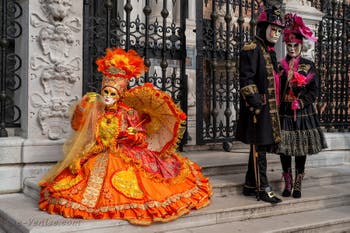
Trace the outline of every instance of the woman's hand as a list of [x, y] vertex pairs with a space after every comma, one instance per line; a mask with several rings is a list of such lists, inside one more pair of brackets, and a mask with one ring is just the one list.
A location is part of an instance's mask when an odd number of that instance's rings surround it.
[[302, 86], [292, 85], [292, 89], [294, 96], [298, 96], [303, 89], [305, 87]]
[[86, 108], [86, 106], [90, 103], [96, 102], [98, 94], [99, 93], [93, 92], [87, 92], [83, 97], [80, 103], [80, 107], [85, 108]]
[[69, 168], [72, 174], [76, 174], [81, 168], [80, 159], [75, 159], [71, 165], [70, 164]]
[[130, 130], [121, 132], [118, 137], [121, 141], [122, 139], [122, 143], [126, 144], [135, 145], [139, 145], [145, 143], [145, 137], [144, 133], [137, 132], [135, 133], [129, 133], [131, 132], [131, 128]]

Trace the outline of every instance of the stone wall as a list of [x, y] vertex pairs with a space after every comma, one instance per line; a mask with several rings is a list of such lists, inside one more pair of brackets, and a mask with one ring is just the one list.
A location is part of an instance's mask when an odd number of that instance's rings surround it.
[[19, 137], [0, 138], [0, 174], [2, 178], [0, 184], [0, 193], [20, 191], [22, 187], [22, 182], [25, 177], [40, 175], [47, 170], [46, 162], [54, 162], [61, 159], [62, 144], [70, 131], [70, 108], [81, 95], [82, 85], [82, 37], [83, 1], [63, 0], [56, 1], [52, 0], [20, 0], [19, 3], [23, 12], [20, 20], [23, 30], [22, 35], [16, 41], [16, 53], [22, 58], [22, 65], [19, 75], [22, 81], [21, 89], [14, 99], [22, 111], [21, 122], [21, 128], [14, 133]]

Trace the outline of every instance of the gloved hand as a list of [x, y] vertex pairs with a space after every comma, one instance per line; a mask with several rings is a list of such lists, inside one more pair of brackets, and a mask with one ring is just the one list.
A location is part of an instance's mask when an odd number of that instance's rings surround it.
[[305, 87], [294, 85], [292, 85], [292, 91], [294, 95], [294, 96], [298, 96], [303, 89]]
[[71, 165], [70, 164], [69, 168], [72, 174], [76, 174], [81, 168], [80, 159], [75, 159]]
[[141, 144], [145, 141], [145, 135], [142, 133], [129, 133], [125, 131], [119, 134], [119, 138], [121, 139], [124, 144], [136, 145]]
[[84, 108], [89, 104], [87, 103], [92, 103], [96, 101], [97, 99], [97, 97], [98, 93], [94, 92], [87, 92], [83, 97], [80, 103], [80, 105], [83, 109]]
[[85, 96], [86, 96], [88, 102], [91, 103], [96, 101], [98, 94], [99, 93], [93, 92], [87, 92]]
[[252, 95], [246, 96], [246, 101], [249, 107], [249, 110], [253, 112], [256, 115], [260, 114], [262, 107], [262, 102], [259, 93], [255, 93]]

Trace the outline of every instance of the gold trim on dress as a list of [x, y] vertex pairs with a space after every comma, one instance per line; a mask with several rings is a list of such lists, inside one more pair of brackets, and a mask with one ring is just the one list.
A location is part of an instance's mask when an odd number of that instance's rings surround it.
[[83, 204], [89, 207], [94, 207], [96, 204], [100, 195], [101, 190], [103, 183], [105, 177], [108, 159], [108, 153], [104, 153], [100, 155], [99, 156], [96, 160], [88, 180], [87, 186], [83, 195], [82, 204]]
[[108, 146], [111, 143], [115, 136], [116, 134], [117, 136], [120, 131], [120, 123], [118, 118], [113, 114], [105, 114], [101, 119], [99, 125], [98, 132], [101, 139], [102, 143], [104, 146]]
[[126, 196], [131, 198], [135, 198], [138, 199], [143, 198], [144, 194], [138, 184], [138, 181], [135, 173], [133, 167], [128, 167], [130, 168], [126, 171], [122, 171], [115, 173], [112, 177], [111, 182], [114, 188]]
[[68, 189], [77, 184], [83, 179], [81, 175], [77, 175], [77, 176], [73, 178], [69, 177], [66, 177], [60, 180], [53, 185], [53, 189], [57, 191], [60, 190]]
[[[206, 184], [201, 181], [199, 177], [196, 169], [192, 166], [190, 166], [191, 171], [196, 178], [196, 185], [191, 189], [174, 195], [169, 197], [162, 202], [156, 201], [151, 201], [141, 204], [137, 203], [123, 204], [108, 206], [104, 206], [97, 208], [93, 208], [92, 206], [82, 205], [80, 203], [65, 199], [66, 198], [55, 198], [50, 196], [50, 192], [46, 189], [44, 192], [44, 199], [48, 201], [49, 204], [58, 205], [64, 206], [66, 208], [79, 209], [79, 210], [91, 213], [97, 213], [105, 211], [105, 212], [110, 211], [122, 211], [126, 209], [140, 209], [145, 210], [151, 208], [155, 206], [161, 207], [166, 207], [172, 203], [175, 202], [183, 197], [190, 197], [197, 193], [202, 185]], [[209, 192], [207, 197], [210, 197], [212, 194], [212, 189], [209, 183], [208, 184], [209, 188]]]

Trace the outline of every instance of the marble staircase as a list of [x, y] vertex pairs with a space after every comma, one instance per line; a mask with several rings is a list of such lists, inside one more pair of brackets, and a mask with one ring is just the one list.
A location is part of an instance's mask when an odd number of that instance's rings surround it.
[[[307, 168], [303, 186], [302, 199], [283, 198], [283, 202], [276, 205], [272, 205], [261, 201], [256, 201], [255, 197], [246, 197], [240, 194], [247, 162], [248, 148], [242, 148], [226, 152], [218, 150], [194, 151], [186, 151], [182, 154], [188, 157], [202, 166], [203, 173], [209, 177], [213, 187], [214, 195], [211, 203], [208, 207], [195, 211], [172, 222], [152, 225], [147, 227], [134, 226], [122, 220], [92, 220], [69, 219], [56, 215], [50, 215], [37, 209], [37, 203], [39, 190], [36, 178], [25, 178], [23, 193], [0, 195], [0, 233], [7, 232], [13, 233], [26, 232], [30, 233], [43, 232], [99, 232], [103, 233], [112, 232], [145, 233], [202, 233], [217, 232], [224, 233], [249, 232], [350, 232], [350, 149], [345, 147], [350, 146], [346, 143], [334, 149], [334, 142], [329, 141], [330, 148], [317, 155], [310, 156], [307, 161]], [[282, 188], [281, 171], [278, 155], [268, 154], [268, 175], [275, 192], [279, 195]]]

